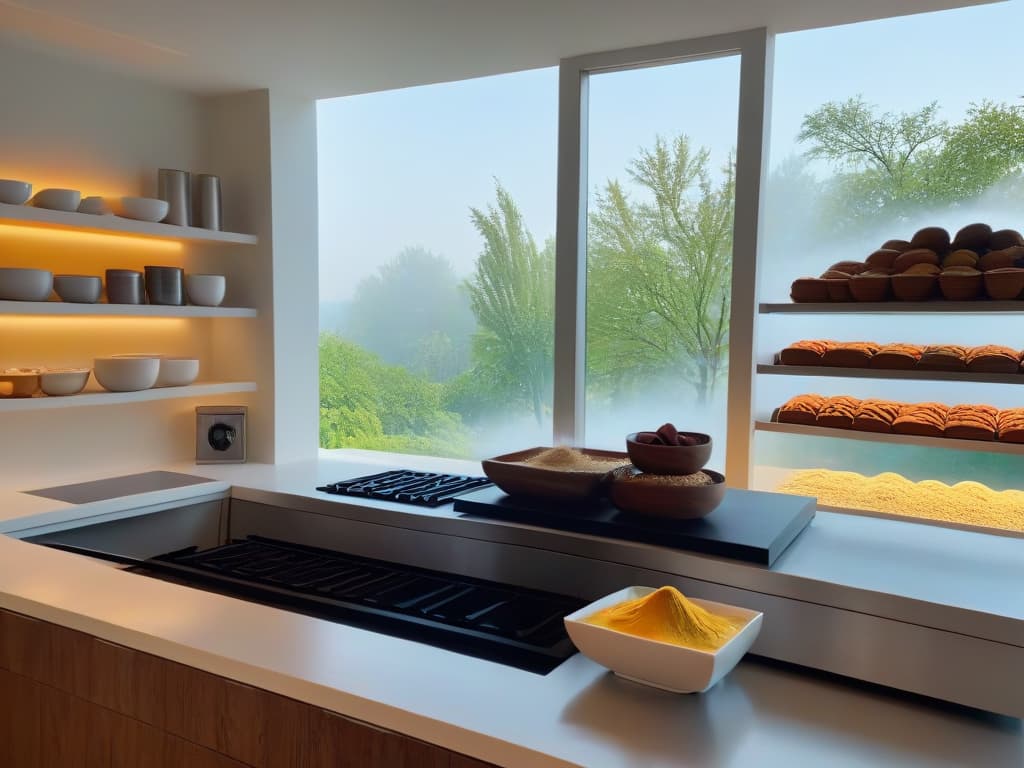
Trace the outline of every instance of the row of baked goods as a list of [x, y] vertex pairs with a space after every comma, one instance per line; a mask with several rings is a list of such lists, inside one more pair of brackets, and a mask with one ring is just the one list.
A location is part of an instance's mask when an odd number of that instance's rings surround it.
[[819, 366], [897, 370], [923, 370], [986, 373], [1024, 373], [1024, 352], [1000, 345], [986, 345], [970, 347], [955, 345], [918, 345], [903, 343], [882, 344], [862, 341], [848, 342], [812, 339], [796, 341], [777, 354], [777, 363], [783, 365]]
[[812, 393], [793, 397], [778, 409], [776, 420], [781, 423], [929, 437], [1024, 443], [1024, 408], [1000, 409], [984, 404], [960, 404], [951, 406], [934, 402], [904, 403], [880, 399], [860, 399], [843, 395], [828, 397]]
[[1012, 300], [1024, 297], [1024, 236], [1015, 230], [993, 231], [989, 225], [979, 223], [965, 226], [951, 238], [947, 230], [940, 227], [927, 227], [916, 232], [910, 240], [889, 240], [862, 261], [842, 261], [834, 263], [818, 277], [801, 277], [791, 284], [791, 298], [796, 302], [835, 302], [926, 301], [934, 299], [965, 301], [984, 299]]

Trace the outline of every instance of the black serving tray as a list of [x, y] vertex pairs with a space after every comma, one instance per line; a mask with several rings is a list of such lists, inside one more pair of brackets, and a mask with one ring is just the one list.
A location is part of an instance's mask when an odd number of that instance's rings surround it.
[[647, 543], [655, 545], [731, 558], [771, 566], [815, 516], [816, 498], [729, 488], [721, 505], [706, 517], [692, 520], [672, 520], [634, 515], [620, 511], [604, 498], [590, 502], [569, 504], [552, 500], [508, 495], [493, 486], [463, 495], [455, 501], [454, 511], [470, 515], [500, 519], [554, 529]]

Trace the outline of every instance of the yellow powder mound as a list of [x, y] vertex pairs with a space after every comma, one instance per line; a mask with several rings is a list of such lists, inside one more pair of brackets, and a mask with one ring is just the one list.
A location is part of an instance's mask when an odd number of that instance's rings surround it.
[[689, 600], [674, 587], [663, 587], [644, 597], [620, 603], [605, 609], [587, 618], [586, 622], [652, 640], [680, 645], [698, 650], [711, 651], [718, 649], [740, 630], [745, 622], [741, 619], [721, 616], [710, 612]]
[[822, 505], [881, 512], [917, 518], [1024, 532], [1024, 492], [1014, 490], [996, 491], [978, 482], [966, 481], [950, 486], [935, 480], [915, 482], [895, 473], [884, 473], [871, 477], [852, 472], [812, 469], [797, 471], [777, 488], [780, 492], [817, 497]]
[[559, 446], [542, 451], [520, 462], [528, 465], [573, 472], [608, 472], [615, 468], [629, 463], [627, 459], [586, 455], [577, 448]]

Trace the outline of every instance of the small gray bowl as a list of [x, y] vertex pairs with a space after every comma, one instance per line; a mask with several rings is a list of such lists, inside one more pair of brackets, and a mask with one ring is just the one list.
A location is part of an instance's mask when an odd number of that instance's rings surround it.
[[98, 301], [102, 292], [102, 279], [97, 276], [75, 275], [55, 275], [54, 280], [54, 289], [62, 301], [70, 303], [81, 303], [92, 304]]

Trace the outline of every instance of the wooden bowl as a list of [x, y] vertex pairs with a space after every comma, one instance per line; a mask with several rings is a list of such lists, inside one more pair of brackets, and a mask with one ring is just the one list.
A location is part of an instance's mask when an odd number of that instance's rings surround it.
[[794, 302], [803, 303], [817, 303], [829, 301], [829, 295], [825, 281], [819, 278], [799, 278], [792, 283], [791, 290], [791, 298]]
[[626, 443], [628, 457], [637, 468], [644, 472], [661, 475], [688, 475], [696, 473], [706, 465], [711, 456], [713, 445], [710, 435], [693, 432], [680, 432], [679, 435], [687, 435], [697, 440], [697, 444], [692, 446], [678, 446], [639, 442], [637, 438], [641, 433], [633, 433], [627, 436]]
[[633, 514], [670, 519], [694, 519], [707, 516], [721, 504], [726, 491], [724, 475], [710, 470], [701, 470], [715, 481], [710, 485], [690, 486], [671, 484], [670, 479], [679, 476], [646, 475], [634, 467], [627, 467], [613, 472], [609, 493], [612, 503], [621, 510]]
[[937, 275], [921, 274], [898, 274], [891, 277], [892, 288], [895, 298], [902, 301], [926, 301], [934, 296], [937, 280]]
[[1024, 269], [1018, 268], [1004, 268], [987, 271], [983, 275], [985, 290], [989, 297], [994, 300], [1013, 300], [1018, 298], [1024, 289]]
[[[486, 476], [506, 494], [569, 500], [580, 500], [598, 496], [610, 478], [611, 468], [595, 471], [561, 469], [522, 463], [549, 448], [536, 447], [483, 460], [482, 467]], [[619, 466], [629, 466], [629, 458], [625, 453], [590, 449], [579, 449], [584, 456], [620, 460]]]
[[876, 275], [869, 276], [859, 275], [850, 278], [849, 288], [854, 299], [859, 302], [880, 302], [888, 299], [891, 285], [891, 280], [890, 276]]
[[983, 282], [981, 273], [971, 274], [953, 273], [945, 272], [939, 275], [939, 284], [942, 294], [947, 300], [956, 301], [970, 301], [978, 298], [982, 291]]
[[828, 278], [824, 279], [826, 286], [829, 300], [835, 302], [847, 302], [852, 301], [852, 295], [849, 288], [850, 277], [845, 278]]

